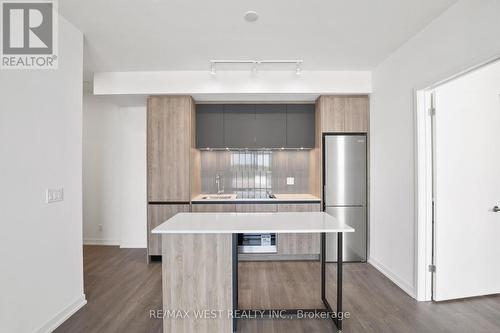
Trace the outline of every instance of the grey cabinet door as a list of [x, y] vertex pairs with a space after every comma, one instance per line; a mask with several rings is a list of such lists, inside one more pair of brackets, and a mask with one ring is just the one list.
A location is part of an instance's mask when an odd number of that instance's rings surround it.
[[255, 105], [247, 104], [226, 104], [224, 107], [224, 143], [227, 148], [256, 148], [256, 136], [255, 125], [256, 121], [255, 112]]
[[261, 148], [280, 148], [286, 146], [286, 105], [282, 104], [258, 104], [256, 107], [256, 123], [255, 127], [256, 131], [255, 135], [256, 137], [256, 147]]
[[286, 148], [314, 148], [315, 144], [315, 106], [312, 104], [290, 104], [286, 106]]
[[224, 109], [222, 104], [201, 104], [196, 106], [196, 148], [224, 148]]

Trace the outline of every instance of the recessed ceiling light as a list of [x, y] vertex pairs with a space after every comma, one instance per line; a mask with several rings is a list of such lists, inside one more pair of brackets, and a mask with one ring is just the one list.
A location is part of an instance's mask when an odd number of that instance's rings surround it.
[[248, 22], [254, 22], [258, 20], [258, 16], [257, 12], [253, 11], [249, 11], [244, 14], [244, 19]]

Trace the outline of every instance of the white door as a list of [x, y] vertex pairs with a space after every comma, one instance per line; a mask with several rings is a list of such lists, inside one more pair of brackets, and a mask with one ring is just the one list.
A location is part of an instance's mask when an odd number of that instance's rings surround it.
[[434, 251], [434, 260], [435, 266], [433, 299], [437, 301], [500, 293], [500, 212], [494, 212], [494, 206], [500, 206], [500, 63], [495, 63], [443, 85], [435, 90], [434, 145], [434, 196], [435, 200]]

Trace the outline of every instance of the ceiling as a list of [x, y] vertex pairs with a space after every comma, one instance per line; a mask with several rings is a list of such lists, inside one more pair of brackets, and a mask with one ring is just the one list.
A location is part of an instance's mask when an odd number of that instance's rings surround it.
[[[304, 59], [303, 70], [369, 70], [373, 68], [455, 2], [455, 0], [294, 0], [210, 0], [63, 0], [59, 2], [60, 13], [80, 29], [85, 35], [84, 67], [87, 72], [110, 71], [192, 70], [209, 70], [209, 59]], [[254, 9], [259, 15], [258, 21], [253, 23], [246, 22], [243, 18], [244, 12]]]

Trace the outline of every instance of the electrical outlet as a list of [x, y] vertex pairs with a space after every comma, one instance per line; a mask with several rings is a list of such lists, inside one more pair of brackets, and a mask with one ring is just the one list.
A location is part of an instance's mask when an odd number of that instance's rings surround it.
[[103, 226], [104, 225], [100, 224], [98, 226], [98, 231], [101, 232], [103, 231]]
[[59, 188], [57, 189], [47, 189], [46, 192], [46, 203], [50, 203], [62, 201], [64, 200], [64, 195], [63, 188]]
[[294, 185], [294, 177], [287, 177], [286, 179], [287, 185]]

